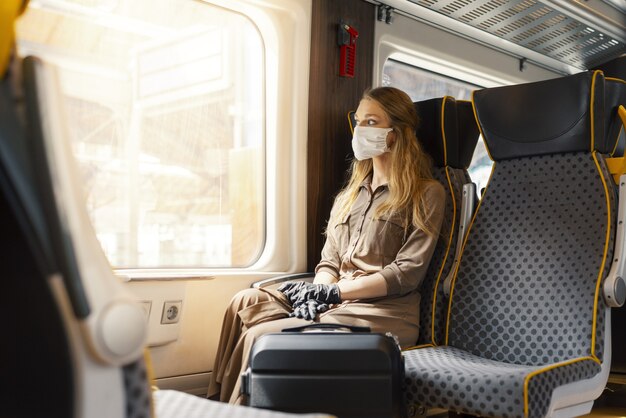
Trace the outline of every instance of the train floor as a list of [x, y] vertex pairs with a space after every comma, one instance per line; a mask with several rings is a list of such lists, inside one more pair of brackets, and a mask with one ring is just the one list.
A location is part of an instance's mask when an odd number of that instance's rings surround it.
[[594, 406], [590, 414], [583, 416], [586, 417], [593, 418], [626, 417], [626, 381], [618, 383], [609, 383], [600, 398], [595, 401]]

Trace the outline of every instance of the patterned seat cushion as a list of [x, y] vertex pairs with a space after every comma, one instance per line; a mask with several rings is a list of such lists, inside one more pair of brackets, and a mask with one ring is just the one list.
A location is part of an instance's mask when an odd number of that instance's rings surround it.
[[610, 177], [600, 156], [586, 152], [535, 156], [496, 162], [492, 176], [467, 238], [452, 294], [447, 344], [494, 360], [531, 365], [551, 364], [579, 357], [595, 356], [602, 362], [603, 342], [604, 305], [598, 292], [600, 280], [607, 275], [611, 264], [616, 210], [614, 189], [605, 187]]
[[437, 346], [405, 351], [405, 397], [408, 405], [418, 405], [430, 408], [443, 408], [476, 415], [487, 416], [530, 418], [546, 416], [553, 391], [557, 386], [592, 377], [600, 371], [600, 365], [589, 356], [550, 365], [535, 366], [511, 364], [482, 358], [451, 346]]
[[430, 263], [421, 286], [420, 321], [420, 332], [417, 345], [430, 344], [435, 345], [444, 343], [445, 333], [445, 319], [447, 312], [447, 305], [448, 301], [444, 294], [443, 287], [443, 282], [451, 270], [454, 260], [456, 249], [458, 229], [461, 212], [462, 191], [463, 185], [471, 182], [466, 170], [445, 167], [432, 169], [434, 178], [442, 184], [447, 192], [447, 196], [444, 217], [444, 223], [442, 227], [442, 235], [438, 241]]
[[181, 392], [170, 390], [156, 390], [153, 395], [155, 406], [155, 415], [159, 418], [272, 418], [332, 418], [332, 416], [324, 414], [295, 414], [263, 410], [244, 406], [232, 405], [220, 402], [209, 400]]

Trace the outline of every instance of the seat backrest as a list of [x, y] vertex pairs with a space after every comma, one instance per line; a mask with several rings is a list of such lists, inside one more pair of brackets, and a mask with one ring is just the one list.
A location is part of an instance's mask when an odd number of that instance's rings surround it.
[[[59, 416], [122, 417], [149, 416], [151, 395], [142, 353], [145, 334], [145, 320], [139, 306], [113, 274], [94, 233], [87, 215], [78, 174], [63, 123], [54, 71], [40, 61], [29, 57], [22, 62], [27, 133], [4, 131], [11, 136], [2, 137], [0, 167], [5, 181], [2, 188], [10, 203], [8, 212], [20, 221], [21, 235], [30, 245], [29, 251], [20, 250], [20, 257], [38, 261], [39, 272], [19, 279], [39, 283], [42, 290], [26, 289], [18, 293], [25, 301], [36, 295], [39, 306], [22, 306], [23, 315], [32, 323], [22, 326], [31, 333], [21, 340], [28, 352], [34, 347], [63, 347], [40, 356], [46, 364], [43, 368], [38, 358], [33, 362], [42, 368], [33, 377], [45, 371], [55, 371], [37, 380], [50, 382], [53, 388], [44, 390], [39, 400], [47, 399], [49, 392], [62, 391], [62, 396], [47, 403], [35, 402], [28, 408], [44, 407], [31, 414], [21, 410], [16, 416]], [[44, 318], [40, 306], [48, 307]], [[23, 393], [30, 394], [33, 388], [27, 387]], [[58, 409], [50, 410], [50, 405], [59, 405]]]
[[611, 156], [618, 157], [624, 156], [624, 149], [626, 145], [626, 133], [621, 124], [616, 119], [615, 107], [621, 104], [626, 106], [626, 101], [623, 95], [624, 94], [623, 85], [626, 80], [626, 55], [622, 55], [598, 66], [593, 69], [603, 71], [606, 80], [605, 93], [606, 106], [605, 115], [607, 122], [607, 128], [606, 133], [607, 137], [612, 138], [616, 135], [620, 135]]
[[[33, 183], [33, 176], [22, 118], [15, 109], [16, 99], [10, 83], [14, 80], [9, 76], [0, 80], [0, 215], [2, 222], [0, 269], [2, 273], [3, 292], [9, 302], [8, 311], [20, 313], [7, 321], [9, 339], [0, 350], [0, 368], [7, 387], [0, 391], [0, 398], [5, 416], [45, 416], [53, 418], [72, 417], [73, 400], [67, 389], [72, 386], [73, 379], [69, 340], [61, 315], [54, 302], [47, 278], [56, 269], [49, 244], [46, 238], [43, 215]], [[38, 393], [36, 403], [32, 398], [33, 382], [46, 382], [46, 388]]]
[[435, 345], [442, 344], [445, 328], [447, 300], [443, 291], [443, 282], [452, 269], [458, 239], [463, 185], [471, 182], [467, 171], [479, 136], [478, 128], [474, 120], [470, 102], [455, 101], [450, 95], [445, 97], [416, 102], [415, 105], [420, 121], [416, 134], [423, 148], [433, 159], [433, 177], [443, 185], [447, 195], [442, 233], [432, 257], [421, 287], [420, 318], [420, 331], [417, 345], [431, 344]]
[[[445, 327], [447, 300], [443, 293], [443, 281], [450, 272], [453, 264], [457, 244], [458, 228], [461, 213], [462, 191], [463, 185], [471, 182], [467, 171], [479, 136], [470, 102], [457, 101], [449, 96], [426, 100], [414, 103], [420, 121], [415, 133], [422, 148], [433, 160], [433, 177], [443, 185], [447, 195], [442, 231], [421, 286], [420, 317], [420, 331], [417, 345], [437, 345], [443, 342]], [[351, 131], [355, 125], [354, 110], [348, 114]]]
[[604, 78], [601, 72], [587, 72], [554, 80], [475, 91], [473, 95], [474, 110], [489, 154], [494, 162], [491, 177], [476, 212], [463, 248], [460, 264], [453, 284], [446, 338], [448, 344], [486, 358], [515, 364], [536, 365], [586, 357], [602, 361], [603, 352], [605, 305], [599, 289], [611, 265], [616, 214], [616, 196], [603, 156], [614, 148], [604, 135]]

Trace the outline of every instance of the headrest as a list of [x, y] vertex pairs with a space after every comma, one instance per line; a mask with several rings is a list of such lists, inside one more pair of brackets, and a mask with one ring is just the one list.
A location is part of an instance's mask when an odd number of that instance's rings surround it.
[[[479, 137], [479, 131], [474, 118], [471, 102], [463, 101], [457, 101], [452, 97], [446, 96], [442, 98], [431, 99], [414, 103], [420, 121], [416, 133], [417, 138], [424, 151], [431, 156], [435, 167], [450, 166], [454, 168], [468, 169]], [[352, 132], [356, 124], [354, 111], [350, 111], [348, 115], [350, 126]]]
[[457, 101], [449, 95], [445, 97], [416, 102], [415, 105], [420, 121], [417, 131], [417, 136], [424, 148], [433, 158], [436, 166], [448, 166], [461, 169], [467, 169], [470, 165], [479, 136], [479, 132], [470, 102], [464, 101]]
[[604, 132], [604, 77], [600, 71], [583, 73], [545, 81], [509, 86], [483, 89], [473, 92], [473, 105], [481, 131], [491, 158], [495, 161], [528, 156], [558, 153], [596, 150], [602, 153], [607, 153], [613, 150], [614, 144], [607, 144]]
[[2, 78], [7, 70], [14, 42], [14, 22], [18, 16], [22, 13], [26, 6], [28, 0], [2, 0], [0, 3], [0, 78]]
[[419, 119], [419, 123], [416, 131], [416, 135], [425, 152], [427, 152], [433, 159], [434, 166], [443, 167], [447, 165], [451, 162], [458, 162], [458, 145], [457, 112], [455, 99], [449, 96], [444, 96], [446, 97], [427, 100], [414, 103]]
[[605, 112], [606, 140], [608, 144], [614, 143], [615, 146], [611, 153], [614, 156], [623, 156], [626, 138], [626, 134], [624, 131], [622, 122], [618, 115], [618, 109], [620, 105], [626, 106], [626, 81], [616, 78], [611, 78], [607, 77], [605, 80]]

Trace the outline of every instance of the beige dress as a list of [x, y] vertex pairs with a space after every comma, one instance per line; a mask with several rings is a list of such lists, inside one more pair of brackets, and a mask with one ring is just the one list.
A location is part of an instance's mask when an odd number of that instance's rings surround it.
[[[315, 322], [368, 326], [375, 332], [390, 332], [397, 336], [401, 346], [406, 347], [416, 343], [419, 331], [419, 309], [420, 297], [419, 288], [424, 277], [438, 238], [430, 237], [424, 231], [411, 227], [405, 229], [400, 214], [374, 220], [375, 209], [386, 199], [389, 192], [386, 185], [382, 185], [372, 192], [369, 179], [362, 183], [359, 194], [350, 211], [335, 227], [327, 231], [327, 237], [316, 272], [325, 271], [342, 280], [357, 280], [361, 277], [372, 275], [382, 275], [387, 285], [387, 295], [381, 298], [345, 301], [318, 316]], [[209, 398], [219, 393], [219, 399], [233, 403], [246, 403], [240, 396], [240, 375], [246, 368], [251, 347], [259, 336], [272, 332], [279, 332], [285, 328], [306, 324], [312, 321], [287, 317], [292, 310], [288, 301], [282, 293], [271, 289], [246, 289], [235, 295], [225, 314], [218, 350], [208, 392]], [[444, 189], [439, 183], [433, 181], [424, 184], [425, 199], [429, 204], [426, 213], [427, 221], [438, 231], [442, 222], [446, 196]]]

